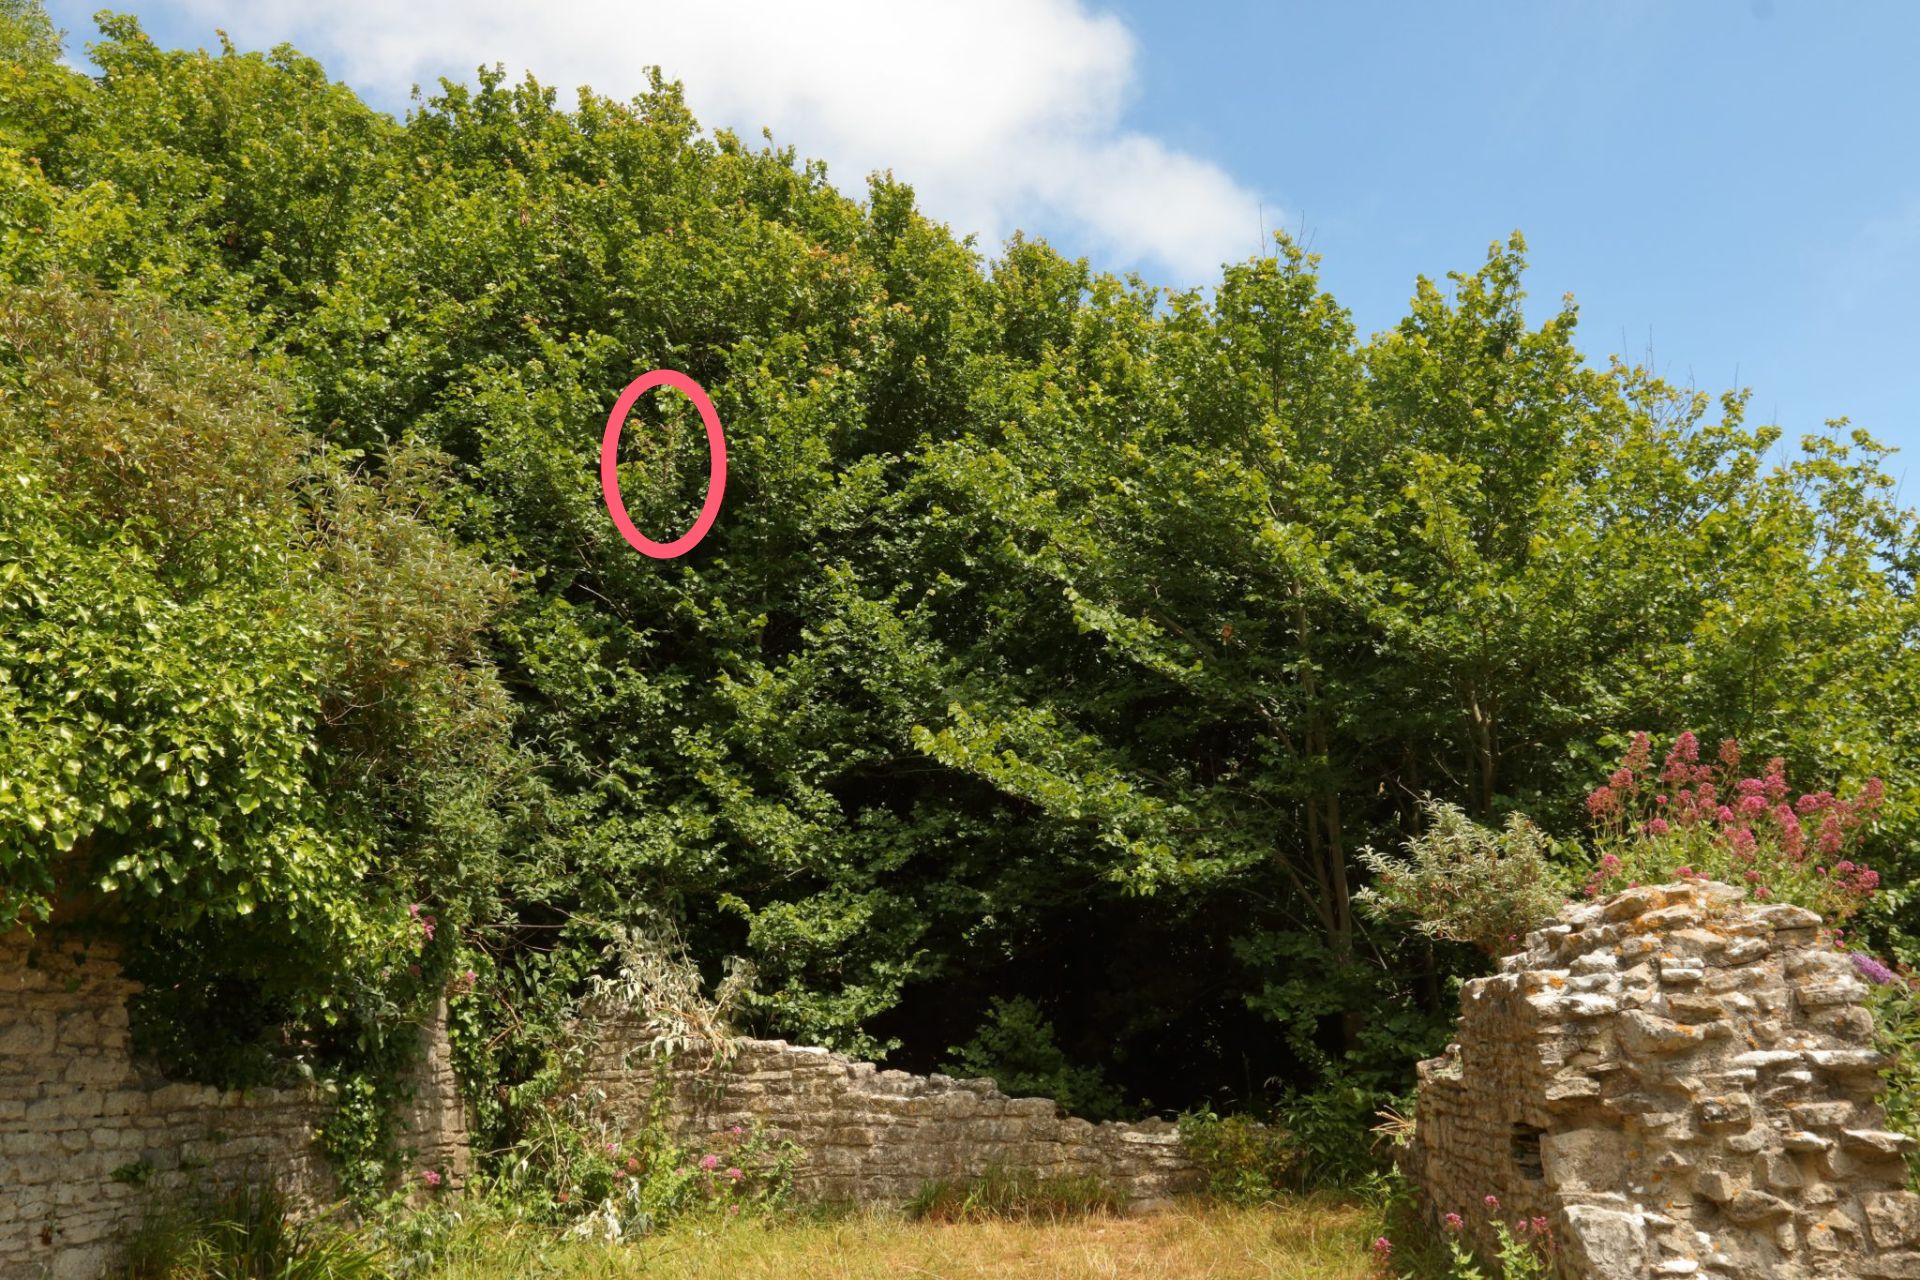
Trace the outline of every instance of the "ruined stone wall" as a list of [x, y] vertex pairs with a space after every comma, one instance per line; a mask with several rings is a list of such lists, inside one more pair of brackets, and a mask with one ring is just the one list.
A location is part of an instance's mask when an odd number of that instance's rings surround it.
[[1637, 888], [1566, 910], [1493, 976], [1466, 983], [1457, 1040], [1442, 1057], [1421, 1064], [1417, 1126], [1407, 1163], [1433, 1219], [1454, 1211], [1484, 1232], [1483, 1196], [1498, 1196], [1505, 1219], [1547, 1217], [1554, 1227], [1564, 1277], [1597, 1280], [1674, 1276], [1920, 1278], [1920, 1199], [1905, 1190], [1907, 1137], [1886, 1131], [1866, 986], [1820, 931], [1818, 916], [1791, 905], [1752, 905], [1737, 888], [1696, 883]]
[[[110, 945], [13, 934], [0, 936], [0, 1280], [30, 1277], [98, 1277], [110, 1262], [117, 1236], [135, 1224], [154, 1198], [194, 1185], [229, 1185], [242, 1180], [276, 1182], [297, 1205], [312, 1207], [332, 1201], [337, 1189], [313, 1133], [331, 1111], [326, 1098], [310, 1090], [224, 1091], [200, 1085], [167, 1082], [136, 1064], [129, 1053], [127, 1000], [139, 987], [123, 975]], [[429, 1040], [426, 1072], [410, 1113], [407, 1137], [420, 1163], [463, 1177], [468, 1158], [442, 1032]]]
[[677, 1141], [693, 1146], [733, 1126], [758, 1127], [801, 1148], [795, 1179], [796, 1197], [809, 1202], [906, 1203], [930, 1181], [979, 1177], [993, 1167], [1058, 1175], [1097, 1175], [1118, 1191], [1136, 1212], [1159, 1207], [1195, 1181], [1196, 1169], [1169, 1121], [1095, 1123], [1061, 1116], [1051, 1099], [1007, 1097], [989, 1079], [962, 1080], [887, 1070], [820, 1049], [759, 1040], [735, 1041], [732, 1056], [716, 1065], [700, 1045], [661, 1065], [647, 1053], [642, 1032], [629, 1024], [603, 1025], [584, 1085], [618, 1124], [637, 1130], [645, 1124], [660, 1070], [666, 1071], [668, 1125]]

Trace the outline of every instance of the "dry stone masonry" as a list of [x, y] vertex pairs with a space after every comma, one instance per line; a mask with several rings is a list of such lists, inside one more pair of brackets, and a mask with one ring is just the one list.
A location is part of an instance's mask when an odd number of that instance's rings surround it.
[[1631, 889], [1591, 904], [1569, 907], [1494, 975], [1467, 983], [1457, 1040], [1442, 1057], [1421, 1064], [1417, 1124], [1408, 1166], [1434, 1219], [1455, 1210], [1484, 1232], [1483, 1196], [1496, 1195], [1507, 1219], [1545, 1217], [1553, 1223], [1567, 1280], [1642, 1280], [1649, 1277], [1920, 1278], [1920, 1198], [1905, 1190], [1908, 1137], [1888, 1131], [1877, 1097], [1883, 1060], [1874, 1050], [1866, 986], [1821, 931], [1818, 916], [1795, 906], [1754, 904], [1728, 885], [1696, 882]]
[[792, 1046], [782, 1041], [733, 1041], [731, 1056], [717, 1060], [699, 1044], [663, 1062], [648, 1054], [643, 1032], [630, 1024], [615, 1023], [603, 1027], [585, 1085], [622, 1127], [641, 1128], [659, 1087], [665, 1088], [669, 1129], [681, 1144], [698, 1144], [734, 1126], [758, 1126], [777, 1139], [792, 1141], [802, 1153], [795, 1175], [795, 1195], [806, 1201], [904, 1205], [930, 1181], [979, 1177], [993, 1167], [1051, 1175], [1096, 1175], [1138, 1211], [1158, 1208], [1195, 1181], [1196, 1171], [1171, 1122], [1099, 1123], [1061, 1116], [1051, 1099], [1006, 1097], [988, 1079], [962, 1080], [882, 1069], [818, 1048]]
[[[110, 1264], [117, 1239], [138, 1221], [154, 1198], [193, 1185], [229, 1185], [241, 1180], [277, 1183], [296, 1204], [311, 1207], [334, 1199], [334, 1177], [313, 1136], [331, 1110], [325, 1098], [308, 1090], [224, 1091], [200, 1085], [167, 1082], [136, 1064], [129, 1052], [127, 999], [140, 988], [123, 975], [110, 945], [13, 934], [0, 936], [0, 1279], [98, 1277]], [[425, 1072], [402, 1127], [420, 1162], [458, 1179], [466, 1173], [466, 1138], [446, 1056], [443, 1026], [430, 1035]]]

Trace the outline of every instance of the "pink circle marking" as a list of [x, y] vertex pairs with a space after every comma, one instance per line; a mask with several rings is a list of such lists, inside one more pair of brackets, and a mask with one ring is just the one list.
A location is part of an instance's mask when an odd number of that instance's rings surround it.
[[[654, 369], [631, 382], [617, 398], [608, 417], [600, 453], [600, 474], [604, 500], [613, 522], [626, 541], [648, 557], [671, 560], [687, 553], [704, 538], [718, 515], [724, 493], [727, 469], [726, 448], [722, 428], [713, 404], [701, 386], [687, 375], [670, 369]], [[684, 535], [668, 543], [654, 542], [638, 532], [626, 512], [617, 481], [617, 446], [626, 419], [641, 395], [660, 385], [680, 391], [692, 401], [704, 425], [708, 441], [710, 469], [708, 491], [697, 520]]]

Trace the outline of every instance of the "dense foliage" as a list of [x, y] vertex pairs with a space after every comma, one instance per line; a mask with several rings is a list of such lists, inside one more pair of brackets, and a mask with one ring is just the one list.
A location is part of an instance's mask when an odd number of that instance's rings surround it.
[[1404, 860], [1369, 849], [1360, 850], [1360, 860], [1371, 874], [1372, 883], [1356, 896], [1363, 909], [1386, 919], [1401, 918], [1427, 936], [1472, 944], [1490, 957], [1505, 955], [1523, 947], [1526, 934], [1554, 915], [1567, 900], [1566, 876], [1553, 859], [1554, 841], [1521, 814], [1510, 814], [1503, 829], [1497, 832], [1474, 822], [1456, 805], [1430, 799], [1421, 805], [1426, 826], [1406, 843]]
[[[878, 175], [856, 202], [790, 151], [699, 128], [671, 83], [624, 102], [481, 74], [384, 117], [296, 52], [163, 52], [128, 18], [105, 18], [89, 76], [54, 62], [27, 6], [0, 34], [0, 279], [11, 283], [0, 539], [0, 841], [10, 910], [86, 892], [119, 904], [162, 1005], [213, 1008], [261, 1052], [326, 1055], [316, 1011], [404, 1003], [470, 967], [477, 990], [455, 1013], [479, 1119], [499, 1131], [525, 1120], [565, 1009], [643, 914], [668, 912], [709, 969], [744, 955], [760, 977], [745, 1016], [754, 1028], [928, 1067], [959, 1045], [967, 1067], [1075, 1079], [1091, 1107], [1253, 1102], [1286, 1087], [1396, 1088], [1436, 1036], [1470, 950], [1358, 913], [1359, 850], [1413, 837], [1427, 793], [1482, 821], [1519, 809], [1559, 836], [1582, 829], [1586, 791], [1639, 727], [1695, 725], [1814, 775], [1916, 796], [1915, 530], [1869, 437], [1836, 424], [1790, 449], [1733, 394], [1716, 399], [1578, 355], [1572, 301], [1528, 323], [1517, 234], [1472, 273], [1418, 283], [1404, 322], [1363, 339], [1296, 246], [1228, 267], [1212, 289], [1172, 296], [1017, 237], [988, 258], [918, 213], [907, 185]], [[607, 406], [627, 380], [658, 365], [688, 372], [714, 396], [732, 455], [726, 509], [697, 552], [667, 564], [634, 554], [601, 508], [594, 455]], [[705, 441], [682, 403], [665, 396], [635, 415], [622, 444], [621, 490], [637, 526], [658, 539], [684, 530], [706, 483]], [[1902, 800], [1866, 836], [1890, 886], [1902, 879], [1920, 812]], [[1894, 888], [1863, 919], [1902, 954], [1908, 895]]]
[[213, 1044], [227, 1074], [259, 1075], [287, 1018], [357, 1038], [412, 985], [388, 980], [413, 962], [422, 940], [405, 907], [431, 881], [457, 910], [467, 908], [491, 851], [463, 831], [457, 859], [444, 843], [448, 809], [485, 806], [508, 759], [505, 699], [474, 639], [500, 595], [499, 577], [412, 511], [425, 479], [419, 460], [392, 454], [377, 480], [358, 474], [340, 454], [317, 450], [286, 424], [269, 385], [201, 321], [136, 299], [113, 301], [58, 288], [7, 288], [0, 300], [0, 469], [9, 497], [0, 507], [0, 850], [0, 912], [26, 922], [52, 914], [109, 925], [132, 942], [130, 967], [155, 979], [147, 1046], [178, 1062]]

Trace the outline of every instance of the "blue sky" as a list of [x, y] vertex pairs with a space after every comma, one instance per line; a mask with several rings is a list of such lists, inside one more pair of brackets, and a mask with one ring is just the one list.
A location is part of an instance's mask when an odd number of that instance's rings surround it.
[[[1668, 377], [1705, 388], [1752, 387], [1752, 416], [1798, 434], [1840, 414], [1920, 456], [1920, 365], [1908, 300], [1920, 292], [1920, 6], [1899, 0], [1576, 0], [1176, 5], [1080, 0], [997, 0], [954, 7], [843, 0], [812, 6], [734, 0], [698, 6], [619, 0], [532, 4], [519, 0], [335, 0], [175, 0], [127, 5], [163, 43], [208, 46], [221, 25], [245, 48], [291, 39], [382, 108], [404, 110], [410, 84], [497, 60], [565, 87], [583, 83], [626, 97], [651, 61], [682, 79], [703, 120], [776, 136], [828, 161], [850, 190], [881, 165], [916, 185], [928, 210], [992, 244], [1017, 226], [1104, 265], [1171, 283], [1203, 283], [1215, 262], [1256, 252], [1262, 225], [1289, 229], [1322, 256], [1325, 281], [1368, 331], [1393, 324], [1417, 275], [1476, 266], [1490, 241], [1518, 228], [1529, 240], [1536, 314], [1575, 293], [1587, 352], [1647, 358]], [[77, 45], [91, 36], [93, 0], [50, 5]]]
[[1324, 278], [1367, 330], [1393, 323], [1415, 274], [1474, 265], [1489, 240], [1515, 227], [1528, 237], [1536, 310], [1573, 291], [1588, 353], [1646, 355], [1667, 375], [1705, 387], [1752, 386], [1752, 414], [1796, 433], [1837, 415], [1920, 454], [1920, 164], [1920, 5], [1546, 0], [1525, 4], [1352, 4], [1206, 7], [1177, 22], [1150, 5], [1121, 6], [1146, 48], [1133, 114], [1274, 196], [1324, 260]]

